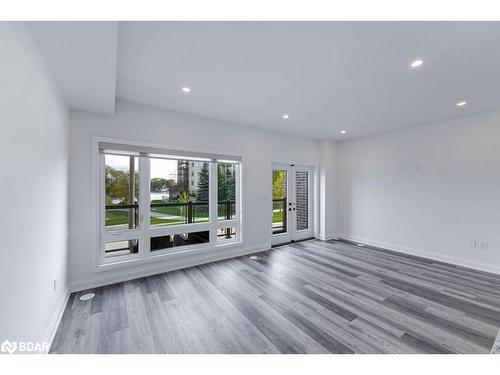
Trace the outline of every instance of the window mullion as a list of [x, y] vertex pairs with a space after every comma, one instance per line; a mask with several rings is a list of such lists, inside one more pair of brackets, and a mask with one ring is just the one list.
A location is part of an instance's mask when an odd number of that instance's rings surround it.
[[236, 219], [238, 223], [237, 228], [237, 232], [236, 237], [238, 241], [242, 241], [242, 220], [241, 211], [242, 207], [241, 192], [241, 164], [237, 164], [235, 170], [235, 211]]
[[105, 235], [106, 233], [105, 228], [106, 224], [105, 193], [105, 158], [104, 154], [99, 154], [99, 191], [99, 215], [100, 219], [99, 230], [99, 249], [98, 260], [99, 264], [102, 263], [105, 258]]
[[210, 237], [210, 241], [211, 245], [217, 245], [217, 216], [218, 208], [217, 185], [217, 163], [211, 162], [209, 165], [209, 209]]
[[139, 192], [139, 230], [140, 234], [139, 249], [139, 254], [142, 256], [147, 256], [150, 252], [150, 232], [149, 228], [150, 224], [150, 186], [149, 188], [150, 180], [150, 159], [146, 157], [139, 157], [139, 169], [140, 173]]

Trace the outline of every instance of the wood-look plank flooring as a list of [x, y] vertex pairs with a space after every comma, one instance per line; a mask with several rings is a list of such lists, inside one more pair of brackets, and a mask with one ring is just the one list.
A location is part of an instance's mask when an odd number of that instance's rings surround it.
[[[489, 353], [500, 327], [500, 276], [485, 273], [434, 261], [367, 247], [358, 247], [345, 242], [312, 240], [282, 247], [256, 254], [257, 260], [246, 256], [79, 292], [71, 295], [51, 349], [51, 353]], [[95, 299], [80, 302], [79, 297], [87, 292], [96, 293]]]

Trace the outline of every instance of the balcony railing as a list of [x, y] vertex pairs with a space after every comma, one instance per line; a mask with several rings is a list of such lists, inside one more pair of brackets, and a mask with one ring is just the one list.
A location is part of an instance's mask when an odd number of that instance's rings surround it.
[[285, 233], [287, 230], [287, 211], [286, 213], [287, 205], [287, 198], [281, 199], [273, 199], [272, 225], [273, 229], [273, 234]]
[[[150, 203], [151, 217], [150, 224], [163, 226], [207, 222], [209, 221], [209, 202], [165, 202], [163, 203]], [[117, 204], [115, 205], [106, 205], [106, 227], [111, 228], [115, 228], [119, 227], [124, 228], [133, 229], [137, 228], [138, 222], [138, 216], [139, 204]], [[218, 220], [228, 220], [235, 219], [236, 215], [236, 205], [235, 201], [227, 200], [229, 201], [219, 201], [217, 216]]]

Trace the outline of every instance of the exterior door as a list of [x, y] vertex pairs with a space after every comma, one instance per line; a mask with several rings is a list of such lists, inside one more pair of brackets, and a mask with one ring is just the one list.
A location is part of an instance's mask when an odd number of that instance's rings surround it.
[[273, 199], [271, 216], [272, 218], [272, 245], [287, 243], [313, 237], [312, 187], [313, 175], [313, 169], [308, 167], [302, 167], [291, 165], [286, 165], [274, 164], [272, 170], [272, 193]]

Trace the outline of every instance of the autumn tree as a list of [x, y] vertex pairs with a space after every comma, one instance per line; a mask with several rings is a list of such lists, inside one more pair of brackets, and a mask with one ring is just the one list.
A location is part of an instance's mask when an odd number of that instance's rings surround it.
[[273, 199], [284, 199], [285, 195], [286, 187], [286, 171], [282, 170], [273, 170], [272, 181], [272, 189]]

